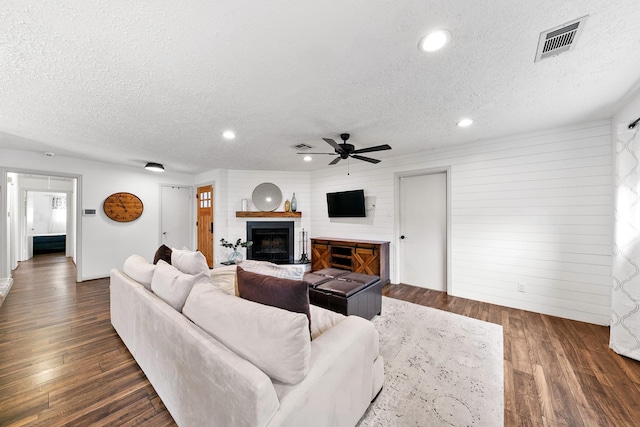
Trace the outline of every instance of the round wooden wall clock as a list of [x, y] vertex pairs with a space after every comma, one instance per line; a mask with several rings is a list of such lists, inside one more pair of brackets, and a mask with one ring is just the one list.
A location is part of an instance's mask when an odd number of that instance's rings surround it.
[[111, 195], [104, 201], [103, 208], [106, 215], [111, 219], [118, 222], [127, 222], [134, 221], [142, 215], [143, 211], [143, 203], [138, 197], [133, 194], [125, 192], [119, 192]]

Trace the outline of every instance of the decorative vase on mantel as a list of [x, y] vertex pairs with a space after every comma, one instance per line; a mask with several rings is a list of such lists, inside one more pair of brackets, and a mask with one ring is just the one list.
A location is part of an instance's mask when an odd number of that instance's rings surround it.
[[234, 251], [230, 253], [228, 257], [228, 262], [235, 264], [239, 263], [243, 261], [243, 257], [241, 253], [238, 251]]
[[294, 192], [290, 203], [290, 207], [292, 212], [296, 212], [297, 210], [297, 202], [296, 197]]
[[284, 204], [284, 208], [285, 212], [289, 212], [291, 209], [291, 205], [289, 200], [287, 199]]

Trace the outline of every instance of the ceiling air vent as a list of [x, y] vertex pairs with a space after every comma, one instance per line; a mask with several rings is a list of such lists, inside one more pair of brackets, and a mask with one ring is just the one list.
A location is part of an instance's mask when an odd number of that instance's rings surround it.
[[300, 143], [291, 147], [297, 150], [307, 150], [315, 147], [312, 146], [304, 143]]
[[588, 15], [578, 19], [543, 32], [540, 35], [536, 56], [534, 62], [551, 57], [570, 50], [574, 47], [577, 40], [582, 31]]

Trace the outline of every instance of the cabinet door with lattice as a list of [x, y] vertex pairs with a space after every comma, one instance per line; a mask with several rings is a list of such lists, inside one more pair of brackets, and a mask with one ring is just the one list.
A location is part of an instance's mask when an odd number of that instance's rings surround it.
[[328, 242], [324, 242], [312, 241], [312, 247], [311, 251], [312, 259], [312, 271], [315, 271], [331, 267], [331, 254], [330, 247]]
[[354, 272], [372, 275], [380, 275], [380, 252], [375, 250], [375, 248], [368, 248], [358, 247], [353, 251], [352, 268]]

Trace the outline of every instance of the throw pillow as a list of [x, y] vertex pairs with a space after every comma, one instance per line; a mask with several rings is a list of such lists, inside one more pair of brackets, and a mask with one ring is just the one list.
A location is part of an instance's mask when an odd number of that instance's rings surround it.
[[157, 264], [159, 260], [164, 260], [166, 263], [171, 264], [171, 249], [165, 245], [164, 244], [158, 248], [154, 256], [154, 259], [153, 264]]
[[244, 270], [260, 274], [276, 277], [294, 280], [303, 280], [305, 269], [305, 265], [278, 265], [267, 261], [247, 260], [240, 263], [240, 264]]
[[238, 296], [251, 301], [306, 315], [309, 321], [309, 330], [311, 330], [311, 321], [309, 303], [308, 283], [303, 281], [297, 280], [284, 279], [276, 277], [263, 275], [244, 270], [240, 265], [237, 268], [238, 292]]
[[156, 265], [151, 284], [152, 291], [160, 298], [176, 310], [181, 311], [188, 296], [195, 284], [200, 282], [211, 285], [211, 279], [208, 273], [201, 273], [195, 276], [183, 273], [174, 267], [162, 260]]
[[214, 286], [218, 287], [220, 289], [226, 293], [230, 295], [238, 296], [237, 288], [236, 265], [230, 265], [216, 268], [210, 271], [210, 275]]
[[209, 268], [205, 256], [200, 251], [180, 250], [182, 249], [171, 248], [171, 264], [183, 273], [195, 275], [204, 272], [209, 274]]
[[199, 283], [193, 287], [184, 306], [183, 313], [186, 317], [219, 341], [232, 351], [255, 365], [272, 379], [288, 384], [297, 384], [309, 373], [311, 353], [310, 335], [307, 327], [308, 321], [304, 314], [290, 312], [229, 295], [213, 286]]
[[129, 277], [143, 285], [146, 289], [151, 290], [151, 284], [154, 273], [155, 266], [147, 261], [144, 257], [135, 254], [128, 257], [125, 261], [123, 267], [123, 272]]

